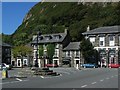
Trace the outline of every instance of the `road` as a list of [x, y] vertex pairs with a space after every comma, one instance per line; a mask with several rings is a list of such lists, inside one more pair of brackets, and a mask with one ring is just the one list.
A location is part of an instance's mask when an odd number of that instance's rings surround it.
[[80, 70], [70, 69], [60, 69], [58, 68], [53, 70], [56, 71], [62, 74], [59, 76], [45, 77], [39, 76], [35, 77], [19, 78], [12, 79], [8, 80], [3, 80], [3, 83], [1, 83], [3, 88], [118, 88], [118, 69], [99, 68], [93, 69], [95, 68], [89, 69]]

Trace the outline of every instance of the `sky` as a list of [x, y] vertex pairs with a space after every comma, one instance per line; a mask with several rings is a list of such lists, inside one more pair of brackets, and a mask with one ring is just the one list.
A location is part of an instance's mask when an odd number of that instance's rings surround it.
[[9, 35], [13, 34], [16, 30], [22, 23], [23, 20], [25, 16], [34, 5], [38, 3], [36, 2], [2, 2], [2, 33]]

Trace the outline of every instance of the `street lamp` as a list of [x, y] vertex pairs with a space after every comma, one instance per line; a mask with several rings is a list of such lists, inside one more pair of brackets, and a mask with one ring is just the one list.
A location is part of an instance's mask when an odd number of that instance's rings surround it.
[[39, 67], [38, 64], [38, 43], [39, 45], [38, 40], [39, 36], [41, 36], [41, 32], [39, 31], [37, 34], [37, 40], [36, 44], [37, 48], [36, 57], [35, 63], [35, 67]]

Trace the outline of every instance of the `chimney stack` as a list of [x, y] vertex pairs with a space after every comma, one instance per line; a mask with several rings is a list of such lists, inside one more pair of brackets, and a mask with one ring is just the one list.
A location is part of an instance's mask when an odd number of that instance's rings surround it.
[[64, 32], [67, 34], [68, 33], [68, 29], [66, 27]]
[[88, 24], [87, 31], [87, 32], [90, 31], [90, 26]]

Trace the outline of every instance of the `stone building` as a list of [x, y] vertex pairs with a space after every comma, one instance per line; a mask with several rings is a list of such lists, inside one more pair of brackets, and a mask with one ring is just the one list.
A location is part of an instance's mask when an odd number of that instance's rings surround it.
[[78, 68], [81, 63], [80, 56], [80, 42], [70, 42], [68, 46], [63, 49], [63, 63], [64, 61], [63, 65], [69, 65], [69, 66]]
[[[44, 67], [46, 63], [47, 65], [49, 62], [47, 55], [47, 45], [50, 44], [54, 44], [55, 46], [55, 51], [53, 56], [53, 60], [52, 58], [54, 64], [56, 64], [61, 67], [62, 66], [66, 63], [67, 63], [67, 62], [64, 62], [65, 58], [67, 60], [65, 57], [65, 54], [63, 53], [68, 53], [70, 51], [71, 54], [72, 52], [72, 51], [76, 53], [79, 54], [80, 54], [78, 50], [79, 50], [78, 44], [79, 46], [78, 42], [70, 42], [71, 40], [70, 34], [69, 34], [68, 30], [64, 30], [66, 31], [63, 33], [50, 34], [46, 34], [38, 36], [38, 42], [37, 40], [37, 36], [34, 36], [32, 43], [33, 48], [34, 46], [33, 57], [33, 63], [36, 64], [34, 63], [38, 57], [38, 61], [39, 67]], [[68, 60], [68, 63], [69, 65], [67, 66], [74, 66], [72, 62], [73, 60], [73, 63], [75, 59], [77, 62], [77, 59], [79, 64], [80, 62], [79, 55], [78, 56], [78, 57], [76, 56], [75, 58], [67, 57], [71, 59]], [[42, 45], [43, 47], [43, 56], [44, 57], [40, 58], [39, 53], [39, 49], [38, 51], [39, 45]], [[76, 45], [78, 47], [74, 47]], [[74, 45], [73, 48], [72, 45], [73, 45]]]
[[[38, 43], [37, 40], [37, 36], [34, 36], [33, 39], [32, 43], [31, 43], [34, 48], [33, 57], [33, 63], [34, 65], [36, 60], [38, 57], [38, 61], [39, 67], [44, 67], [46, 63], [47, 64], [49, 63], [48, 60], [49, 62], [47, 55], [47, 45], [50, 44], [54, 44], [55, 46], [55, 52], [53, 58], [53, 62], [58, 65], [61, 66], [62, 66], [62, 52], [63, 48], [64, 48], [69, 44], [70, 40], [70, 36], [68, 31], [66, 29], [64, 33], [49, 34], [45, 34], [38, 37]], [[39, 54], [39, 50], [38, 52], [39, 45], [43, 45], [44, 50], [43, 51], [43, 55], [42, 59], [40, 59]]]
[[10, 45], [6, 43], [0, 43], [0, 53], [1, 51], [0, 59], [3, 59], [1, 61], [3, 62], [1, 63], [11, 64], [11, 45]]
[[120, 26], [104, 26], [106, 27], [101, 27], [91, 30], [89, 30], [89, 26], [87, 32], [85, 32], [82, 34], [86, 37], [84, 38], [89, 38], [90, 41], [93, 45], [96, 50], [98, 50], [99, 54], [99, 59], [100, 59], [98, 63], [99, 64], [102, 66], [108, 66], [108, 64], [117, 64], [119, 63], [120, 65]]

